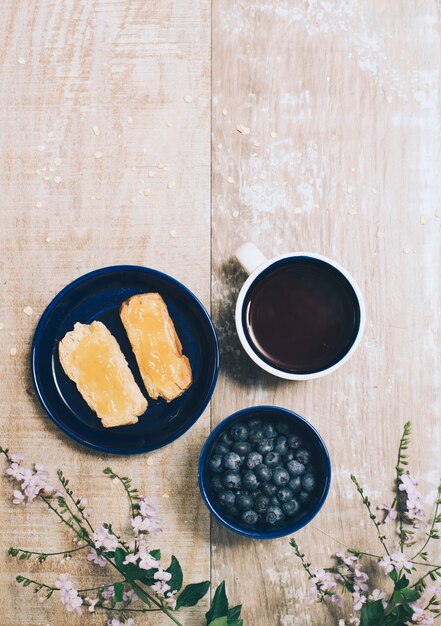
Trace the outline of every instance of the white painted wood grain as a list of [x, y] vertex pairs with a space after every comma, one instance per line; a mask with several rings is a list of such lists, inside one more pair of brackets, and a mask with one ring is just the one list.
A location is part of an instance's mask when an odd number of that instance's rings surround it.
[[[210, 64], [210, 5], [204, 0], [155, 1], [69, 0], [19, 3], [9, 0], [1, 6], [0, 122], [2, 129], [0, 156], [0, 183], [2, 191], [0, 242], [1, 301], [0, 320], [5, 326], [0, 332], [0, 406], [2, 443], [24, 454], [27, 460], [44, 462], [52, 472], [61, 465], [79, 493], [90, 500], [96, 523], [112, 519], [116, 527], [128, 529], [129, 519], [124, 493], [99, 472], [107, 465], [133, 478], [141, 492], [156, 496], [165, 532], [157, 539], [168, 558], [172, 550], [182, 562], [187, 582], [209, 579], [209, 516], [197, 492], [196, 467], [198, 452], [209, 428], [208, 411], [187, 436], [161, 451], [132, 458], [111, 458], [93, 453], [68, 440], [45, 415], [35, 398], [29, 374], [30, 341], [39, 315], [60, 288], [79, 275], [97, 267], [120, 263], [146, 264], [167, 272], [186, 283], [209, 307], [210, 275]], [[43, 566], [15, 563], [4, 555], [8, 545], [63, 550], [69, 537], [39, 504], [17, 511], [7, 502], [8, 484], [0, 481], [1, 514], [0, 586], [2, 601], [2, 625], [104, 624], [105, 616], [75, 618], [65, 612], [57, 599], [40, 607], [28, 589], [18, 589], [13, 577], [20, 571], [53, 581], [59, 572], [69, 571], [81, 587], [96, 581], [91, 566], [76, 558], [69, 565], [50, 560]], [[185, 611], [182, 623], [193, 624], [205, 606]], [[21, 311], [30, 304], [35, 312], [30, 318]], [[18, 347], [16, 356], [9, 355], [12, 346]], [[156, 615], [148, 623], [163, 623]]]
[[[345, 545], [377, 547], [349, 477], [355, 471], [377, 503], [388, 500], [397, 443], [405, 419], [413, 420], [412, 469], [422, 477], [424, 493], [432, 495], [440, 469], [441, 436], [437, 418], [440, 405], [440, 294], [439, 279], [441, 248], [439, 59], [440, 55], [440, 20], [438, 2], [349, 0], [341, 2], [295, 0], [235, 2], [228, 0], [213, 4], [213, 308], [222, 348], [222, 372], [212, 407], [214, 424], [237, 409], [254, 404], [275, 404], [293, 409], [311, 421], [324, 436], [332, 456], [334, 476], [329, 498], [321, 514], [296, 537], [315, 565], [327, 565], [329, 554]], [[360, 284], [366, 298], [368, 321], [363, 342], [352, 360], [331, 376], [304, 383], [283, 382], [261, 372], [241, 350], [234, 328], [233, 305], [244, 276], [231, 259], [236, 246], [252, 239], [268, 257], [285, 252], [304, 250], [325, 254], [346, 266]], [[231, 593], [245, 603], [245, 623], [255, 626], [303, 626], [334, 623], [326, 612], [306, 611], [301, 599], [307, 587], [305, 576], [285, 539], [261, 544], [236, 537], [213, 525], [213, 572], [215, 582], [228, 577]], [[248, 136], [237, 131], [237, 124], [251, 128]]]

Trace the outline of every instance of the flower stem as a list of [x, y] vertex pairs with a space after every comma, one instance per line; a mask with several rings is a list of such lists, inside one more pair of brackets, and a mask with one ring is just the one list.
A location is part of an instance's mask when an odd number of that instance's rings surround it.
[[404, 453], [408, 448], [410, 439], [409, 439], [411, 432], [411, 424], [408, 420], [404, 426], [403, 434], [400, 440], [396, 466], [395, 468], [396, 472], [396, 487], [397, 491], [396, 504], [396, 510], [398, 514], [399, 525], [399, 529], [400, 551], [403, 552], [405, 543], [405, 535], [403, 527], [404, 525], [404, 513], [405, 509], [403, 508], [402, 499], [400, 496], [399, 488], [400, 478], [404, 471], [404, 466], [408, 464], [407, 457]]
[[85, 545], [69, 550], [60, 551], [56, 552], [52, 552], [46, 553], [42, 551], [35, 551], [27, 550], [19, 548], [10, 547], [8, 551], [9, 556], [18, 556], [19, 553], [30, 555], [36, 555], [41, 557], [45, 557], [63, 555], [69, 555], [72, 553], [77, 552], [86, 548], [89, 544], [85, 544]]
[[182, 626], [181, 622], [179, 622], [167, 608], [161, 605], [162, 604], [158, 601], [135, 582], [130, 583], [134, 589], [137, 593], [141, 592], [141, 595], [145, 594], [151, 602], [157, 606], [162, 612], [178, 626]]
[[[84, 512], [79, 506], [77, 502], [73, 497], [72, 492], [73, 491], [68, 488], [68, 484], [61, 470], [59, 469], [57, 472], [58, 479], [67, 495], [81, 515], [81, 517], [88, 526], [91, 532], [94, 533], [95, 531], [87, 517], [85, 517]], [[71, 513], [70, 507], [68, 507]]]
[[427, 537], [422, 547], [418, 551], [412, 558], [414, 559], [418, 557], [425, 549], [434, 534], [434, 530], [437, 523], [439, 523], [439, 518], [438, 514], [439, 508], [441, 504], [441, 484], [438, 487], [436, 504], [431, 526], [428, 533], [427, 532]]
[[369, 498], [364, 495], [364, 492], [357, 479], [354, 475], [351, 475], [351, 480], [355, 485], [358, 492], [362, 498], [363, 503], [368, 510], [369, 516], [375, 526], [377, 532], [378, 538], [382, 545], [388, 555], [390, 555], [389, 550], [385, 542], [385, 538], [381, 532], [380, 524], [377, 520], [376, 515], [372, 512], [371, 505]]
[[53, 512], [58, 516], [60, 520], [70, 528], [75, 534], [89, 545], [93, 547], [92, 542], [80, 532], [62, 516], [60, 512], [53, 506], [48, 498], [42, 495], [39, 495], [42, 499]]
[[116, 581], [110, 582], [96, 587], [81, 589], [77, 589], [78, 593], [85, 593], [90, 591], [101, 590], [106, 589], [113, 586], [114, 584], [119, 583], [125, 583], [126, 581], [125, 579], [121, 581]]

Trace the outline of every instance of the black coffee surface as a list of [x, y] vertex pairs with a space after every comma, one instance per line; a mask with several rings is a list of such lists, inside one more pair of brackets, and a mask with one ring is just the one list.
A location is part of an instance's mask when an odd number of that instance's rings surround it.
[[248, 293], [244, 309], [244, 326], [249, 341], [261, 358], [274, 367], [294, 373], [312, 373], [328, 368], [338, 361], [347, 353], [355, 339], [359, 325], [360, 310], [354, 290], [346, 278], [336, 269], [321, 261], [304, 257], [298, 257], [290, 261], [284, 261], [263, 273]]

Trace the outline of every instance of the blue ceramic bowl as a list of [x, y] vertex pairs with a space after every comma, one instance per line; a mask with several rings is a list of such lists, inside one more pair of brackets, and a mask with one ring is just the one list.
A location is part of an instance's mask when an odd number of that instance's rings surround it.
[[[62, 431], [80, 443], [99, 451], [116, 454], [132, 454], [150, 451], [168, 444], [182, 435], [196, 422], [209, 402], [216, 383], [219, 366], [219, 349], [216, 334], [207, 311], [192, 292], [172, 277], [150, 268], [135, 266], [114, 266], [100, 269], [84, 275], [68, 285], [54, 298], [42, 315], [35, 332], [32, 348], [32, 374], [37, 393], [48, 415]], [[141, 389], [148, 399], [149, 406], [136, 425], [104, 429], [96, 415], [82, 398], [75, 385], [65, 374], [58, 357], [58, 343], [76, 322], [89, 323], [96, 319], [104, 323], [116, 338]], [[154, 400], [148, 397], [126, 333], [119, 316], [119, 309], [123, 301], [133, 295], [146, 292], [157, 292], [163, 297], [192, 368], [193, 384], [183, 395], [169, 403], [162, 399]]]
[[[199, 485], [202, 497], [211, 514], [223, 525], [230, 530], [244, 536], [256, 539], [273, 539], [292, 534], [306, 525], [316, 516], [324, 503], [328, 494], [331, 480], [331, 466], [329, 454], [323, 439], [313, 426], [301, 416], [284, 408], [273, 406], [256, 406], [243, 409], [224, 419], [212, 432], [205, 443], [200, 456], [198, 470]], [[294, 431], [302, 436], [308, 448], [312, 453], [318, 476], [318, 485], [311, 500], [307, 504], [303, 504], [301, 513], [293, 519], [286, 518], [279, 526], [269, 529], [247, 527], [239, 520], [228, 515], [228, 511], [219, 504], [216, 494], [210, 485], [208, 464], [213, 448], [222, 434], [238, 421], [245, 423], [250, 419], [257, 417], [271, 421], [282, 418], [288, 423], [294, 425]]]

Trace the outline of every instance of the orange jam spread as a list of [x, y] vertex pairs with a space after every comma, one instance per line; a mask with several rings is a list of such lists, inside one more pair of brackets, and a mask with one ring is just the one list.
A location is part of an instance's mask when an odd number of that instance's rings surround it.
[[102, 417], [110, 418], [127, 413], [131, 406], [131, 402], [124, 387], [127, 383], [127, 371], [115, 362], [115, 351], [99, 330], [94, 328], [92, 323], [90, 333], [82, 339], [72, 354], [72, 362], [78, 373], [77, 384], [80, 392], [90, 396], [90, 400], [94, 403], [96, 412]]
[[162, 389], [164, 385], [168, 387], [175, 378], [182, 365], [182, 358], [176, 346], [175, 334], [171, 332], [169, 318], [164, 316], [160, 303], [156, 300], [150, 299], [149, 301], [129, 308], [129, 321], [135, 331], [138, 335], [142, 362], [155, 387]]

